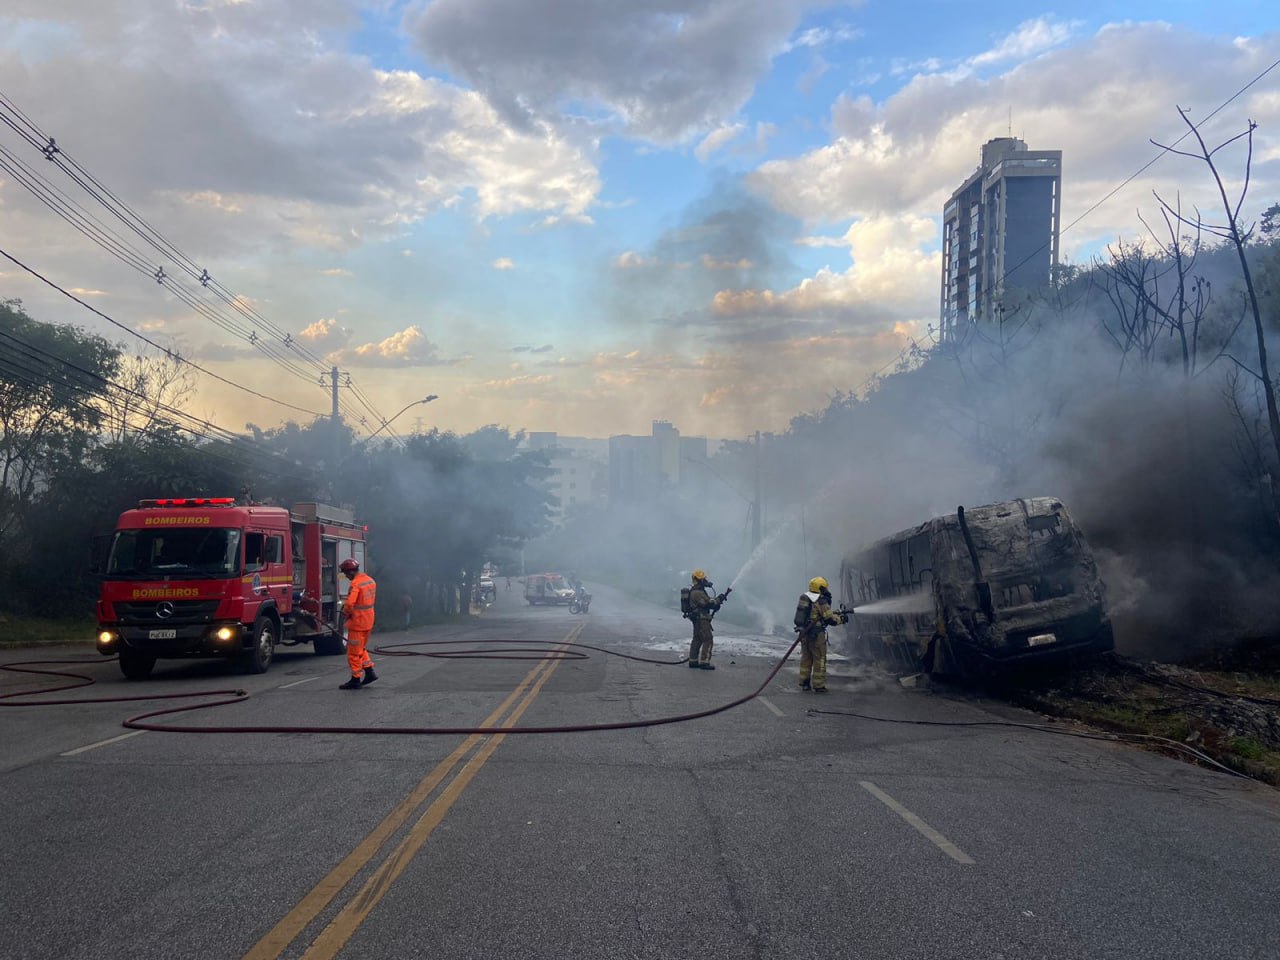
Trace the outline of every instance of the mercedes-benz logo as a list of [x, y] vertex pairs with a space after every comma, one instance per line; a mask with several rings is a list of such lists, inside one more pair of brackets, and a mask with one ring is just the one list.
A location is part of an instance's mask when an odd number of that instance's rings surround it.
[[172, 602], [168, 601], [163, 601], [157, 604], [156, 611], [157, 618], [166, 619], [172, 616], [175, 612], [175, 608]]

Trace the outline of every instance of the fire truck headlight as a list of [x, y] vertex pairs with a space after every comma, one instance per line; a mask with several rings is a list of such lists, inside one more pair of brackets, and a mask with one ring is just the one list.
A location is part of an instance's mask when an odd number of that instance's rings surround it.
[[217, 640], [225, 642], [231, 640], [235, 637], [236, 631], [231, 627], [227, 626], [223, 626], [216, 631], [215, 635]]
[[109, 649], [114, 646], [116, 639], [116, 634], [108, 629], [100, 632], [97, 638], [97, 644], [100, 649]]

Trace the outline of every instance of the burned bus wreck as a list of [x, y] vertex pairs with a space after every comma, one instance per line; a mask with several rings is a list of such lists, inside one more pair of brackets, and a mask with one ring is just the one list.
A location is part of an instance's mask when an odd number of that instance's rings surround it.
[[841, 573], [843, 603], [853, 608], [849, 629], [855, 652], [901, 674], [921, 671], [966, 677], [989, 676], [1013, 666], [1047, 663], [1113, 650], [1113, 633], [1095, 560], [1084, 537], [1059, 499], [1045, 497], [1022, 499], [956, 511], [881, 540], [845, 560]]

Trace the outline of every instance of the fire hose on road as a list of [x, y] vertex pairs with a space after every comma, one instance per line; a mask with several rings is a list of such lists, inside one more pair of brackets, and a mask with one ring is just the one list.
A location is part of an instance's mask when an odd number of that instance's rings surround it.
[[[36, 669], [42, 667], [111, 662], [98, 660], [59, 660], [25, 661], [0, 666], [0, 671], [71, 680], [61, 685], [0, 695], [0, 707], [25, 707], [206, 698], [206, 702], [170, 707], [138, 714], [121, 721], [124, 728], [160, 732], [212, 734], [293, 733], [420, 736], [427, 735], [557, 734], [646, 728], [701, 719], [731, 710], [760, 696], [776, 676], [800, 642], [796, 639], [754, 691], [721, 705], [699, 711], [649, 719], [592, 724], [572, 724], [548, 726], [364, 727], [337, 725], [285, 725], [199, 726], [152, 722], [156, 718], [243, 702], [252, 696], [244, 689], [219, 689], [180, 693], [91, 698], [42, 699], [52, 694], [96, 684], [95, 678], [63, 670]], [[590, 651], [629, 660], [663, 666], [677, 666], [687, 663], [688, 657], [673, 661], [649, 658], [570, 641], [551, 642], [504, 639], [413, 641], [390, 644], [373, 649], [382, 656], [419, 656], [443, 659], [476, 659], [565, 661], [590, 659]], [[1199, 762], [1234, 777], [1255, 780], [1184, 743], [1154, 735], [1091, 732], [1009, 721], [936, 721], [875, 716], [847, 711], [808, 709], [810, 715], [842, 716], [866, 721], [923, 726], [960, 727], [1008, 727], [1093, 740], [1154, 745]], [[466, 644], [470, 649], [412, 649], [424, 647], [453, 648]], [[475, 644], [506, 644], [502, 646], [479, 646]]]
[[[129, 729], [179, 733], [226, 734], [259, 733], [340, 733], [356, 735], [439, 735], [572, 733], [643, 728], [695, 720], [725, 712], [756, 698], [767, 688], [799, 643], [797, 638], [755, 691], [721, 705], [701, 711], [656, 718], [597, 724], [578, 724], [534, 727], [504, 726], [474, 727], [364, 727], [325, 725], [279, 725], [197, 726], [150, 722], [155, 718], [243, 702], [251, 695], [242, 689], [99, 698], [27, 699], [92, 685], [97, 681], [86, 675], [57, 670], [34, 669], [38, 666], [59, 666], [110, 661], [66, 660], [26, 661], [0, 666], [1, 671], [65, 678], [74, 681], [59, 686], [0, 695], [0, 707], [23, 707], [217, 697], [222, 699], [150, 711], [127, 718], [121, 725]], [[588, 650], [637, 662], [677, 667], [686, 663], [687, 657], [674, 661], [653, 659], [574, 642], [502, 640], [458, 640], [410, 641], [377, 647], [374, 652], [388, 656], [422, 656], [445, 659], [556, 660], [589, 660]], [[473, 649], [410, 650], [415, 647], [456, 647], [462, 644], [472, 645]], [[473, 647], [489, 643], [508, 646]]]

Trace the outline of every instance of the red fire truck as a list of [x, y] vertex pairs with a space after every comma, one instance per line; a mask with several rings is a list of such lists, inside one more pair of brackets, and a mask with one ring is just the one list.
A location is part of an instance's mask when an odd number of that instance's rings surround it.
[[146, 499], [120, 516], [106, 563], [97, 611], [99, 626], [97, 649], [104, 655], [118, 654], [122, 673], [129, 679], [146, 679], [158, 658], [238, 657], [248, 672], [263, 673], [269, 668], [277, 645], [312, 644], [317, 654], [341, 654], [345, 647], [340, 616], [346, 581], [340, 580], [339, 563], [352, 557], [365, 566], [365, 531], [349, 510], [312, 503], [297, 504], [292, 510], [276, 506], [239, 505], [234, 498]]

